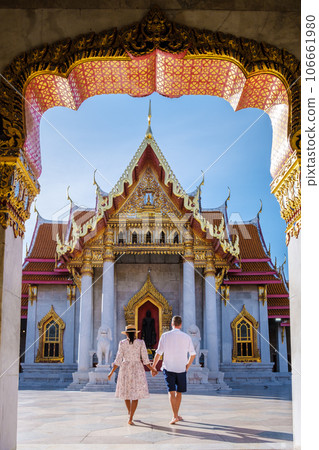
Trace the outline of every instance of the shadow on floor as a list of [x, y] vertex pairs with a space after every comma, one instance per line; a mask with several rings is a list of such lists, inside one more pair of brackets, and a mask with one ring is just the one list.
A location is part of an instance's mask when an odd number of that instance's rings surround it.
[[[192, 421], [183, 421], [171, 426], [167, 427], [150, 423], [140, 420], [134, 420], [136, 427], [144, 427], [163, 432], [176, 437], [180, 436], [182, 437], [197, 438], [201, 440], [210, 440], [221, 441], [231, 443], [266, 443], [270, 441], [293, 441], [293, 435], [290, 433], [268, 431], [237, 427], [208, 424]], [[191, 427], [191, 429], [187, 429], [187, 427]]]

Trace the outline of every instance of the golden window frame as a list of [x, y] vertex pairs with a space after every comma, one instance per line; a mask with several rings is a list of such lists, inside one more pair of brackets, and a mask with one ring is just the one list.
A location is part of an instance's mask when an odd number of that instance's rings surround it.
[[[242, 310], [231, 323], [232, 334], [233, 336], [233, 341], [232, 362], [238, 363], [239, 362], [249, 363], [250, 362], [261, 362], [260, 352], [259, 352], [257, 340], [257, 331], [259, 327], [259, 323], [246, 309], [244, 304]], [[239, 356], [237, 350], [237, 334], [236, 332], [237, 328], [237, 324], [244, 319], [251, 324], [251, 331], [252, 333], [250, 341], [252, 345], [252, 356]]]
[[[35, 362], [40, 363], [58, 363], [56, 362], [62, 363], [64, 362], [63, 341], [63, 337], [65, 326], [65, 322], [61, 318], [55, 311], [52, 304], [51, 309], [41, 320], [38, 324], [39, 336], [39, 345]], [[44, 357], [44, 351], [46, 340], [45, 338], [46, 326], [52, 319], [59, 327], [59, 335], [58, 339], [59, 347], [59, 355], [54, 357]]]

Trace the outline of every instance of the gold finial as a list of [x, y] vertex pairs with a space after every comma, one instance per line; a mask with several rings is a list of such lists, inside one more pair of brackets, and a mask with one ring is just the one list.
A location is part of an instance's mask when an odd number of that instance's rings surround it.
[[260, 198], [261, 205], [260, 209], [257, 214], [257, 217], [259, 221], [259, 217], [262, 211], [262, 201]]
[[150, 139], [153, 138], [151, 127], [151, 100], [149, 100], [149, 104], [148, 121], [148, 126], [145, 137]]
[[230, 199], [230, 196], [231, 192], [229, 186], [228, 189], [229, 193], [227, 198], [225, 202], [225, 203], [227, 207], [227, 203]]
[[39, 212], [36, 207], [36, 198], [34, 201], [34, 212], [37, 213], [38, 217], [40, 215]]
[[67, 188], [67, 199], [71, 202], [69, 203], [73, 204], [73, 202], [69, 195], [69, 191], [70, 187], [69, 185]]

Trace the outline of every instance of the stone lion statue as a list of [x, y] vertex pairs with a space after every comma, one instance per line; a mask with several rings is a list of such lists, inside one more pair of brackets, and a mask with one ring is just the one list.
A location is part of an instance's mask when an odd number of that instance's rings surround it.
[[191, 336], [196, 354], [195, 361], [195, 365], [199, 365], [200, 349], [200, 344], [201, 338], [200, 331], [197, 325], [193, 324], [191, 325], [190, 325], [187, 331], [187, 333]]
[[100, 327], [98, 331], [97, 342], [97, 351], [98, 365], [103, 365], [103, 355], [104, 357], [104, 364], [106, 365], [110, 363], [112, 355], [111, 354], [111, 348], [112, 334], [110, 328], [105, 329], [101, 327]]

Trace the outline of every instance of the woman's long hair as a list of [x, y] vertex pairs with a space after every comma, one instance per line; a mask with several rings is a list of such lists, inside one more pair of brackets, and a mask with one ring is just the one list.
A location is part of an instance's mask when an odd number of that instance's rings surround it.
[[128, 338], [130, 342], [128, 343], [132, 344], [133, 344], [133, 343], [136, 338], [136, 333], [135, 331], [131, 331], [126, 333]]

